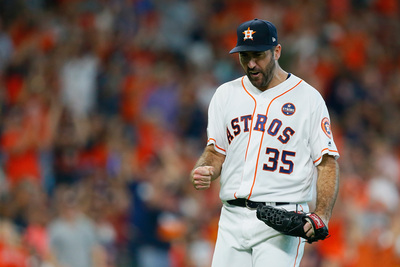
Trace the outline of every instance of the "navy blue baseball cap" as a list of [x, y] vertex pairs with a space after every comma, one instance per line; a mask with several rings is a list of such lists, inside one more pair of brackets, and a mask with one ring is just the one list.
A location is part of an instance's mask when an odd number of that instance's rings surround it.
[[236, 47], [231, 50], [230, 53], [242, 52], [247, 51], [266, 51], [274, 46], [278, 45], [278, 39], [276, 27], [270, 22], [265, 20], [255, 19], [250, 21], [247, 21], [238, 26], [237, 31], [237, 42]]

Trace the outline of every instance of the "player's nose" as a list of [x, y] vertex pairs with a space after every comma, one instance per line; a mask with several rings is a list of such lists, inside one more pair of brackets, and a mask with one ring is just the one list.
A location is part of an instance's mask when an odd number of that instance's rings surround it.
[[252, 58], [248, 61], [247, 66], [249, 69], [253, 69], [256, 65], [256, 62], [254, 58]]

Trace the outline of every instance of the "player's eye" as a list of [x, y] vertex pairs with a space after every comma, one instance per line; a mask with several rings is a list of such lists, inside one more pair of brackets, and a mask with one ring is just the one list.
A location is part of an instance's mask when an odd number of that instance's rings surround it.
[[260, 58], [264, 56], [265, 54], [265, 52], [258, 52], [254, 53], [254, 55], [255, 58]]
[[240, 54], [239, 52], [240, 59], [243, 61], [248, 61], [252, 59], [252, 58], [256, 59], [260, 59], [260, 58], [264, 57], [265, 53], [266, 52], [241, 52]]
[[249, 53], [245, 53], [241, 52], [240, 54], [239, 52], [240, 59], [245, 60], [251, 59], [249, 58], [251, 57]]

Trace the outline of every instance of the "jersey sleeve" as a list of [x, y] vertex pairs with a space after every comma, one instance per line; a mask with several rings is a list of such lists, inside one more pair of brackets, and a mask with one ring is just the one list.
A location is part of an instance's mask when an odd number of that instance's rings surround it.
[[323, 155], [328, 154], [333, 156], [337, 159], [339, 155], [336, 145], [333, 138], [333, 134], [331, 128], [330, 117], [325, 103], [321, 97], [321, 102], [317, 106], [315, 110], [313, 110], [311, 118], [312, 118], [311, 129], [310, 141], [311, 147], [311, 154], [314, 165], [317, 166], [321, 161]]
[[226, 152], [228, 144], [226, 139], [226, 132], [225, 134], [226, 129], [223, 118], [224, 115], [222, 107], [223, 107], [223, 96], [222, 98], [221, 93], [217, 90], [212, 99], [209, 106], [208, 112], [208, 116], [207, 137], [208, 135], [207, 145], [214, 145], [215, 150], [220, 153], [226, 155]]

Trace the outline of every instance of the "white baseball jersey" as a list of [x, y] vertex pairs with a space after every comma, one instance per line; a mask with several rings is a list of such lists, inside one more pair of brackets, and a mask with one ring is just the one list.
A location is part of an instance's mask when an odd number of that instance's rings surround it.
[[289, 78], [277, 86], [263, 92], [254, 87], [246, 76], [224, 84], [217, 89], [210, 103], [208, 118], [208, 145], [213, 144], [215, 149], [226, 156], [222, 169], [220, 180], [220, 197], [223, 201], [238, 198], [247, 198], [254, 201], [277, 202], [290, 202], [297, 203], [311, 201], [313, 178], [316, 173], [316, 167], [321, 161], [323, 155], [328, 154], [339, 157], [330, 127], [330, 121], [326, 104], [318, 91], [301, 79], [292, 74]]

